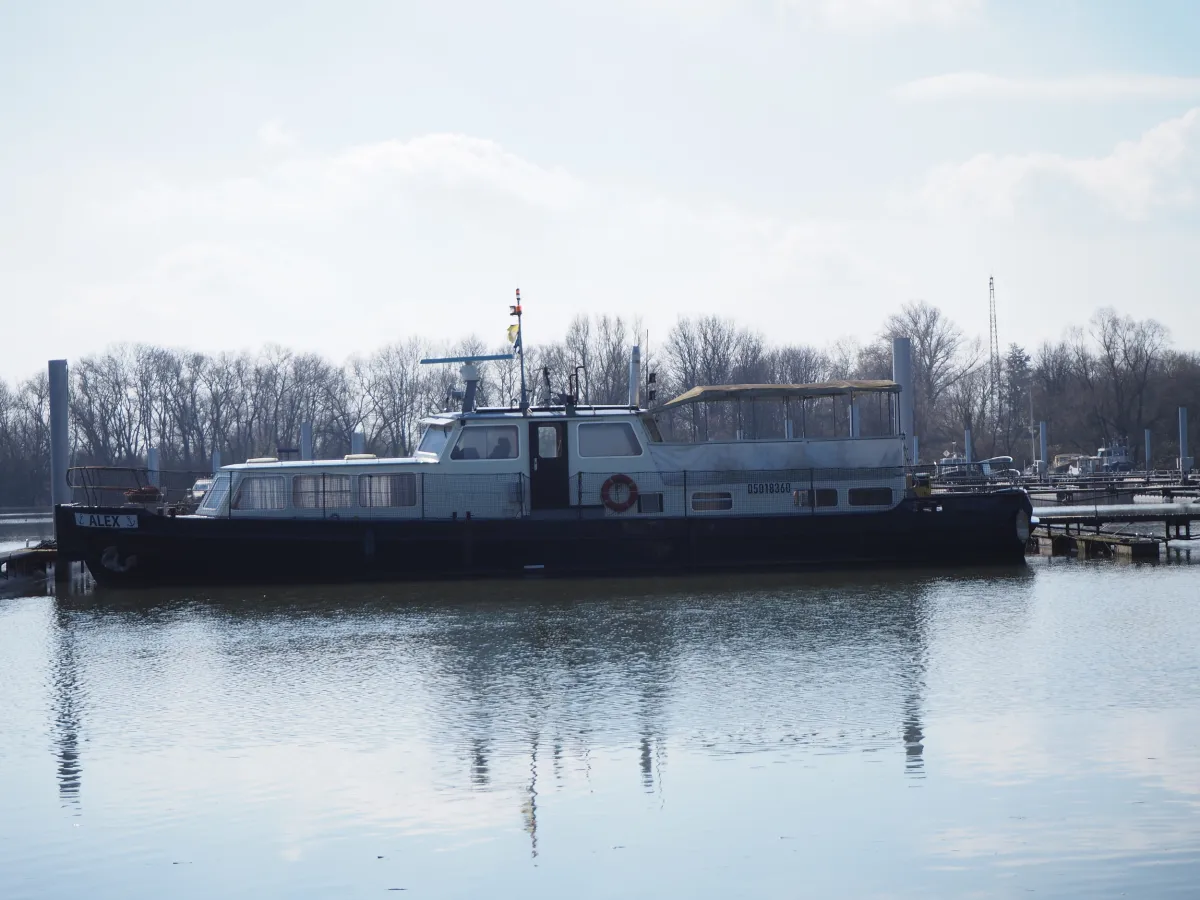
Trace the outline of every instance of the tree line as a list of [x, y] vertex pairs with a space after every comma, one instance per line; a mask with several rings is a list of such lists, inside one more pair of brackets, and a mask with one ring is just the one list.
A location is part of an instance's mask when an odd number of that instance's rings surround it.
[[[526, 348], [527, 383], [534, 403], [549, 402], [568, 389], [568, 377], [576, 372], [581, 403], [623, 403], [628, 395], [629, 347], [643, 345], [643, 373], [654, 372], [654, 402], [659, 403], [696, 385], [751, 383], [810, 383], [841, 379], [891, 378], [891, 338], [910, 337], [913, 351], [915, 423], [925, 461], [962, 446], [965, 426], [972, 427], [976, 456], [1010, 455], [1021, 465], [1032, 459], [1029, 426], [1043, 419], [1049, 423], [1051, 452], [1089, 452], [1125, 439], [1140, 466], [1143, 428], [1155, 430], [1154, 464], [1167, 465], [1177, 454], [1176, 407], [1200, 408], [1200, 353], [1173, 350], [1165, 326], [1102, 309], [1084, 326], [1032, 348], [1010, 343], [997, 368], [979, 339], [969, 337], [934, 305], [913, 301], [891, 315], [871, 342], [840, 341], [829, 346], [772, 343], [760, 333], [718, 316], [680, 317], [661, 343], [649, 348], [639, 321], [606, 315], [578, 316], [560, 341]], [[255, 353], [207, 353], [139, 344], [121, 344], [70, 365], [70, 428], [73, 465], [145, 466], [147, 448], [158, 448], [162, 469], [208, 471], [216, 451], [226, 463], [298, 447], [301, 423], [311, 423], [318, 458], [338, 458], [349, 452], [355, 431], [361, 429], [366, 450], [385, 457], [410, 455], [419, 439], [421, 418], [453, 406], [452, 391], [458, 386], [457, 365], [420, 365], [423, 357], [509, 352], [472, 336], [449, 346], [408, 338], [337, 365], [319, 355], [270, 345]], [[46, 372], [12, 385], [0, 380], [0, 505], [39, 505], [49, 503], [49, 392]], [[515, 406], [520, 394], [519, 363], [515, 359], [482, 363], [478, 405]]]

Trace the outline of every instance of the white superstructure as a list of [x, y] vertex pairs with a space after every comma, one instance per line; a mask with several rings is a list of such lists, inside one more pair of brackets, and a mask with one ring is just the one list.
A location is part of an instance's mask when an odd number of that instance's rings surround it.
[[880, 511], [894, 507], [905, 495], [905, 442], [897, 427], [899, 387], [891, 382], [836, 382], [817, 385], [740, 385], [697, 388], [656, 409], [575, 405], [527, 409], [475, 409], [439, 414], [424, 421], [424, 433], [412, 457], [387, 459], [358, 454], [339, 460], [285, 461], [266, 459], [222, 467], [196, 514], [221, 517], [423, 519], [597, 516], [636, 518], [672, 516], [825, 515]]

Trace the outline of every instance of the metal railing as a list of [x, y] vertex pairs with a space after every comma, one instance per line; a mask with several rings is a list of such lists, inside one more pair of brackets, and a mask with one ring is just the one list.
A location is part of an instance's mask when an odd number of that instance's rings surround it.
[[[678, 517], [733, 515], [759, 516], [867, 512], [890, 508], [901, 500], [912, 483], [912, 470], [897, 466], [878, 468], [811, 468], [768, 470], [625, 471], [573, 474], [564, 482], [547, 484], [524, 473], [459, 474], [431, 471], [355, 473], [302, 473], [247, 469], [221, 476], [233, 478], [226, 503], [208, 513], [227, 517], [403, 520], [510, 519], [547, 513], [579, 517], [656, 515]], [[188, 512], [186, 495], [197, 478], [208, 473], [161, 471], [153, 485], [145, 469], [92, 467], [71, 470], [69, 478], [79, 501], [90, 506], [140, 506], [160, 512]], [[368, 479], [393, 479], [384, 490]], [[994, 484], [974, 488], [991, 491]]]
[[191, 493], [192, 488], [199, 479], [212, 477], [207, 471], [171, 470], [151, 471], [143, 467], [88, 466], [68, 469], [67, 482], [72, 490], [73, 502], [88, 506], [134, 506], [151, 508], [168, 507], [183, 509], [196, 506]]

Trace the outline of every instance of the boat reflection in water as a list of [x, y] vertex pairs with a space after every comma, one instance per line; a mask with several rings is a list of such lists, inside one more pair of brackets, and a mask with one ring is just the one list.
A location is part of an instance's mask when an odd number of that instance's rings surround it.
[[[111, 697], [152, 693], [192, 670], [202, 671], [210, 690], [158, 698], [158, 719], [138, 723], [172, 743], [199, 718], [227, 715], [248, 704], [263, 715], [237, 720], [237, 739], [305, 740], [306, 734], [290, 713], [328, 730], [326, 737], [368, 744], [396, 738], [380, 711], [388, 710], [412, 726], [404, 739], [425, 738], [442, 753], [451, 750], [464, 788], [492, 790], [497, 756], [527, 760], [522, 812], [536, 850], [539, 774], [577, 762], [586, 771], [595, 748], [632, 747], [643, 789], [656, 791], [673, 742], [719, 754], [775, 749], [782, 743], [814, 749], [859, 746], [903, 748], [904, 772], [920, 777], [923, 766], [922, 700], [926, 663], [924, 598], [927, 592], [1009, 584], [1017, 594], [1032, 579], [1028, 569], [931, 574], [916, 572], [765, 574], [702, 578], [500, 581], [469, 584], [361, 585], [309, 588], [105, 591], [58, 600], [55, 672], [55, 714], [61, 793], [74, 800], [80, 788], [79, 657], [103, 650], [101, 661], [87, 665], [90, 675], [112, 681], [102, 693]], [[141, 680], [154, 671], [161, 686]]]

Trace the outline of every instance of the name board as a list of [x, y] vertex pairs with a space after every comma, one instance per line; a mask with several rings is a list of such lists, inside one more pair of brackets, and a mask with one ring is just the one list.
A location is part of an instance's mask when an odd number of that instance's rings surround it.
[[109, 528], [136, 529], [138, 525], [136, 514], [108, 514], [82, 513], [76, 512], [75, 517], [76, 526], [90, 528]]

